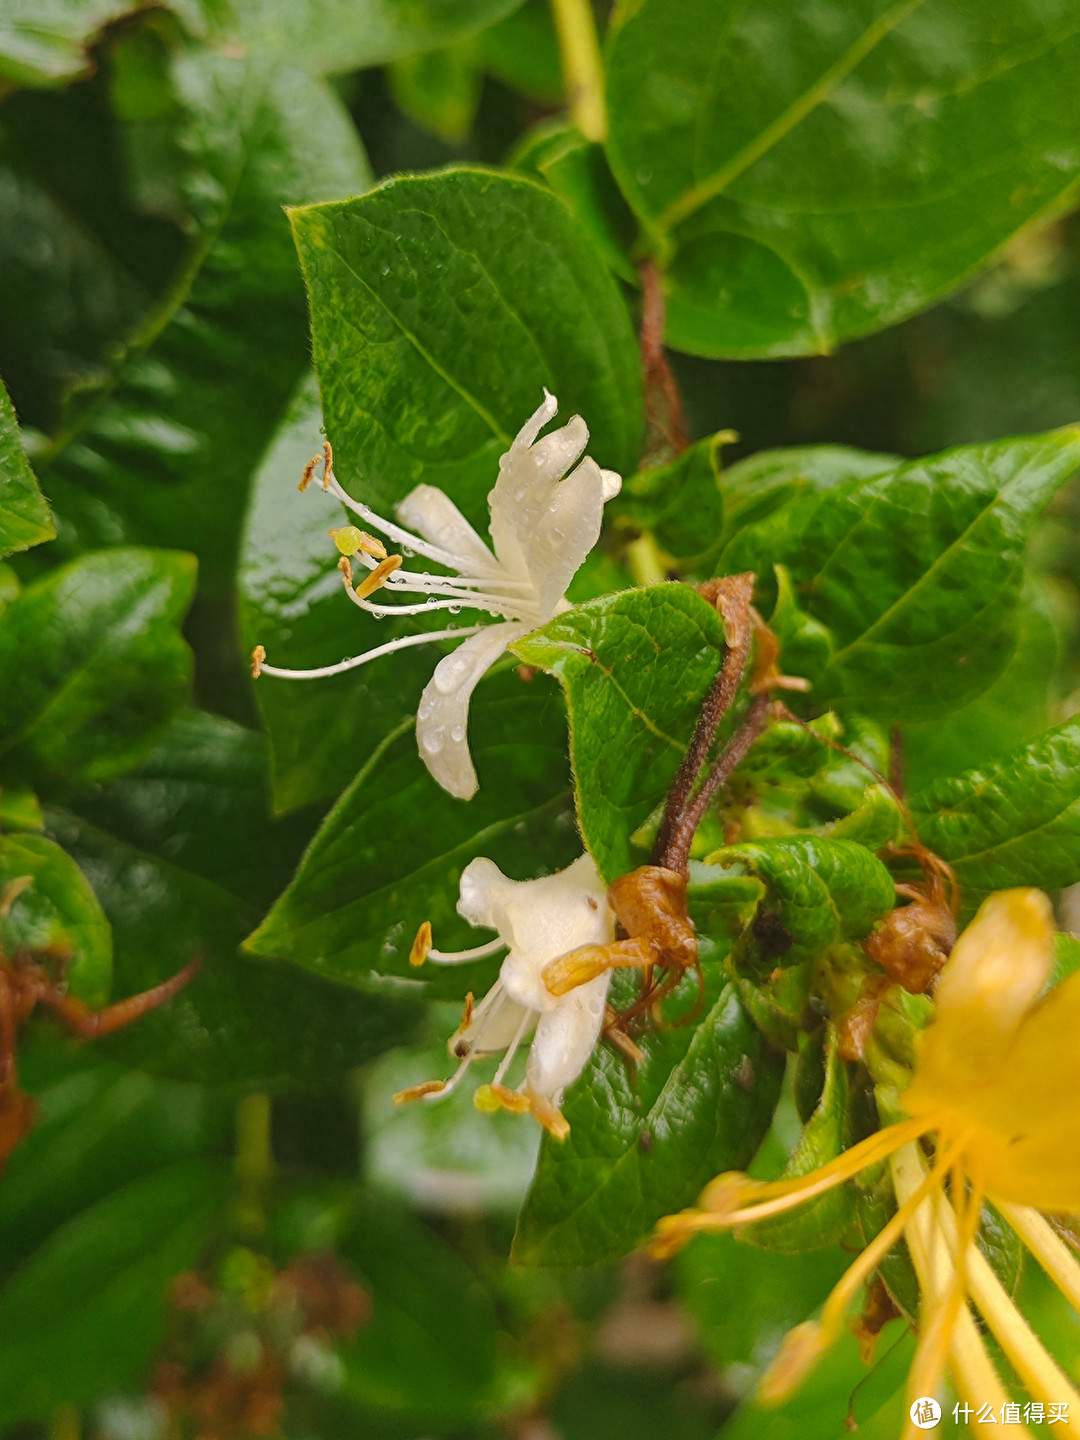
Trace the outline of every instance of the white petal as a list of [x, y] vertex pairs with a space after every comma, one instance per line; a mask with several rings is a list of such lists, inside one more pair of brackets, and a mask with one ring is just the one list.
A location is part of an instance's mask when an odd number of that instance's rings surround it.
[[543, 967], [550, 961], [584, 945], [609, 943], [614, 937], [614, 916], [607, 902], [607, 888], [591, 857], [585, 854], [559, 874], [521, 882], [509, 879], [488, 859], [476, 859], [463, 871], [458, 911], [473, 924], [496, 929], [510, 949], [499, 974], [508, 994], [521, 1005], [540, 1011], [552, 1010], [558, 1002], [547, 990], [542, 978]]
[[483, 674], [516, 638], [528, 631], [529, 625], [509, 622], [485, 627], [437, 663], [431, 680], [423, 691], [418, 709], [416, 731], [420, 757], [437, 782], [451, 794], [461, 799], [470, 799], [479, 785], [467, 744], [468, 709], [473, 689]]
[[483, 1001], [476, 1008], [468, 1026], [460, 1027], [447, 1044], [453, 1058], [462, 1059], [467, 1052], [462, 1042], [472, 1047], [473, 1058], [504, 1052], [516, 1037], [526, 1010], [500, 990], [490, 1006]]
[[525, 424], [520, 429], [511, 447], [523, 449], [532, 444], [541, 430], [557, 413], [558, 405], [557, 398], [544, 387], [544, 400]]
[[561, 1103], [563, 1090], [581, 1074], [599, 1037], [604, 1018], [605, 1006], [611, 975], [608, 971], [560, 998], [556, 1007], [541, 1016], [529, 1054], [526, 1076], [527, 1087], [557, 1106]]
[[492, 570], [496, 563], [492, 552], [450, 499], [443, 491], [431, 485], [421, 484], [413, 489], [397, 507], [397, 515], [401, 522], [429, 542], [461, 558], [459, 574], [470, 574], [478, 570], [482, 573]]
[[618, 473], [611, 470], [600, 469], [603, 488], [603, 496], [605, 503], [619, 494], [622, 487], [622, 478]]
[[604, 483], [601, 468], [590, 458], [586, 458], [565, 480], [548, 485], [537, 497], [541, 502], [530, 520], [527, 538], [523, 538], [529, 574], [545, 617], [551, 615], [583, 561], [598, 541], [602, 527], [604, 500]]

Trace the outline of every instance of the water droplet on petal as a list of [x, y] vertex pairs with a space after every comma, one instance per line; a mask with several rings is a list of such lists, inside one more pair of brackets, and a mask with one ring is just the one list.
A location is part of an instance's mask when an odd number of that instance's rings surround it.
[[462, 606], [458, 604], [451, 604], [448, 608], [450, 615], [457, 615], [461, 613]]
[[455, 743], [459, 744], [465, 739], [465, 728], [460, 725], [451, 726], [450, 734], [451, 740]]
[[460, 685], [468, 669], [467, 661], [456, 655], [446, 657], [439, 662], [433, 673], [433, 683], [437, 691], [443, 695], [452, 694]]
[[445, 732], [444, 727], [440, 726], [424, 735], [421, 742], [422, 747], [427, 754], [434, 755], [438, 753], [443, 749], [445, 741]]

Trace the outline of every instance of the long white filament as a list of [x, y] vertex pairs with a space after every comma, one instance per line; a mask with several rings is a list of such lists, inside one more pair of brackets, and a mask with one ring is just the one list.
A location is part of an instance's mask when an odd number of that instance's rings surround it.
[[476, 625], [470, 627], [452, 628], [410, 636], [402, 637], [357, 656], [328, 666], [311, 669], [293, 669], [278, 667], [260, 661], [259, 671], [276, 677], [297, 680], [323, 678], [348, 671], [387, 654], [413, 646], [439, 640], [464, 638], [478, 632], [483, 626]]

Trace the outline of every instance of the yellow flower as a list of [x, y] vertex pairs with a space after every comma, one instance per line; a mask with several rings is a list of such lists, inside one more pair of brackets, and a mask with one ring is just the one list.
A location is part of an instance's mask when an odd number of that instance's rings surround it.
[[[974, 1242], [984, 1199], [990, 1199], [1076, 1310], [1080, 1310], [1080, 1265], [1040, 1212], [1080, 1214], [1080, 973], [1044, 994], [1054, 960], [1053, 923], [1049, 900], [1038, 890], [1017, 889], [990, 896], [957, 943], [936, 987], [935, 1019], [920, 1038], [914, 1077], [900, 1099], [907, 1118], [876, 1133], [808, 1176], [766, 1183], [735, 1173], [718, 1176], [703, 1193], [697, 1208], [661, 1220], [652, 1244], [656, 1257], [670, 1255], [697, 1231], [730, 1229], [787, 1211], [888, 1157], [898, 1206], [893, 1218], [862, 1252], [829, 1296], [819, 1319], [795, 1327], [761, 1383], [761, 1398], [779, 1403], [796, 1389], [824, 1350], [840, 1336], [851, 1301], [891, 1248], [904, 1236], [918, 1276], [922, 1296], [918, 1345], [909, 1380], [908, 1404], [938, 1391], [947, 1368], [966, 1406], [991, 1408], [999, 1419], [1009, 1399], [970, 1309], [972, 1303], [1033, 1399], [1068, 1415], [1057, 1434], [1080, 1433], [1080, 1398], [1027, 1324]], [[917, 1434], [912, 1420], [903, 1433]]]

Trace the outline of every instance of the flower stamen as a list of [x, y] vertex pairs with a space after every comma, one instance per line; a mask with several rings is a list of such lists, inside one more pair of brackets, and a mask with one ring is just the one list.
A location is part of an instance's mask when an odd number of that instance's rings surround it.
[[[399, 555], [389, 555], [378, 563], [355, 591], [358, 598], [363, 600], [383, 586], [390, 575], [401, 567], [403, 563], [403, 557]], [[351, 573], [346, 579], [346, 583], [351, 587]], [[347, 565], [347, 559], [343, 556], [343, 559]]]

